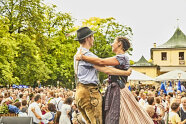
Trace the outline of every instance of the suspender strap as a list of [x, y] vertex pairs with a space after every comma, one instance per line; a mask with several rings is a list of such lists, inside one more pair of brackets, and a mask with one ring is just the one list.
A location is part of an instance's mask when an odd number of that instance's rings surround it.
[[[77, 84], [79, 80], [78, 79], [78, 75], [77, 77], [78, 71], [79, 61], [76, 60], [75, 63], [75, 83], [77, 87]], [[83, 55], [87, 53], [87, 51], [84, 51], [82, 50]]]
[[78, 73], [78, 69], [79, 61], [75, 61], [75, 83], [77, 87], [78, 80], [77, 73]]

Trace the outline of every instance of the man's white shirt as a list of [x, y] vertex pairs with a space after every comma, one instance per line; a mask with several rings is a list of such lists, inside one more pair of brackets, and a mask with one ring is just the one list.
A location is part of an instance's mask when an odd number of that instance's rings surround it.
[[33, 117], [33, 122], [38, 123], [42, 122], [41, 121], [45, 123], [49, 122], [46, 120], [39, 120], [34, 114], [31, 110], [31, 108], [35, 108], [35, 112], [43, 119], [43, 114], [42, 116], [41, 110], [38, 104], [39, 103], [34, 102], [31, 104], [30, 105], [28, 109], [28, 116]]
[[143, 107], [145, 108], [146, 102], [146, 101], [141, 98], [139, 101], [139, 104]]

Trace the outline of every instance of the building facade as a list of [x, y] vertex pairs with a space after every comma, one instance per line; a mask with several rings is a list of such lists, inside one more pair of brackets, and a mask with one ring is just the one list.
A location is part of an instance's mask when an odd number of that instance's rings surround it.
[[171, 71], [176, 69], [180, 69], [181, 70], [186, 71], [186, 61], [185, 63], [186, 55], [186, 35], [179, 29], [181, 28], [177, 28], [175, 32], [171, 38], [165, 43], [161, 45], [156, 47], [156, 44], [154, 44], [154, 48], [151, 48], [151, 58], [153, 61], [153, 63], [159, 66], [160, 66], [160, 74]]
[[154, 65], [154, 64], [147, 61], [144, 57], [143, 55], [139, 60], [139, 62], [138, 60], [135, 64], [131, 65], [131, 68], [135, 70], [136, 71], [140, 72], [147, 75], [148, 76], [152, 77], [153, 78], [157, 77], [159, 74], [159, 66], [158, 65]]
[[150, 49], [151, 55], [152, 63], [149, 62], [142, 56], [140, 60], [131, 66], [131, 68], [135, 70], [145, 74], [153, 78], [154, 78], [162, 74], [173, 70], [178, 69], [185, 71], [186, 71], [186, 35], [181, 31], [179, 27], [178, 27], [171, 38], [166, 42], [163, 44], [159, 46], [156, 46], [156, 43], [154, 43], [154, 47]]

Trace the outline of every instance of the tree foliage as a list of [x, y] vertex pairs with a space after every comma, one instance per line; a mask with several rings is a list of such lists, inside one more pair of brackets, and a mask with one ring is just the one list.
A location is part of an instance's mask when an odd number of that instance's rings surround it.
[[6, 84], [10, 82], [15, 82], [19, 79], [13, 75], [13, 72], [16, 66], [14, 59], [15, 56], [17, 52], [16, 53], [17, 46], [16, 48], [16, 43], [15, 39], [10, 36], [8, 32], [9, 31], [9, 27], [8, 26], [9, 20], [0, 16], [0, 81], [2, 84]]
[[[78, 29], [74, 25], [75, 20], [69, 13], [55, 12], [56, 5], [47, 6], [43, 2], [43, 0], [1, 0], [0, 3], [0, 83], [5, 85], [8, 84], [20, 84], [33, 85], [39, 80], [43, 84], [49, 84], [55, 85], [58, 80], [62, 86], [71, 87], [72, 82], [74, 82], [73, 55], [74, 56], [79, 46], [78, 42], [73, 40], [75, 37], [74, 32]], [[91, 50], [98, 56], [103, 58], [113, 56], [110, 45], [113, 41], [116, 36], [126, 36], [130, 37], [132, 35], [132, 31], [130, 27], [124, 26], [116, 22], [115, 18], [98, 18], [94, 17], [83, 21], [81, 26], [89, 26], [93, 30], [97, 32], [95, 35], [95, 45]], [[102, 73], [100, 76], [102, 81], [105, 77]]]

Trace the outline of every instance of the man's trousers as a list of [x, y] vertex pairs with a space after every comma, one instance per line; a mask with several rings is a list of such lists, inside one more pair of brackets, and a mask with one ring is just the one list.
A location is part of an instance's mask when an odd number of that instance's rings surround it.
[[83, 117], [86, 121], [87, 124], [102, 124], [102, 97], [99, 91], [99, 89], [97, 85], [91, 84], [86, 84], [78, 83], [76, 89], [76, 93], [75, 97], [76, 103], [80, 112], [81, 112]]

